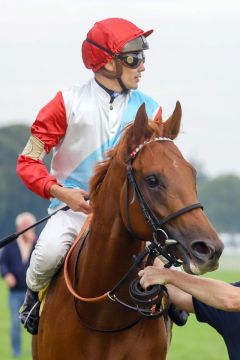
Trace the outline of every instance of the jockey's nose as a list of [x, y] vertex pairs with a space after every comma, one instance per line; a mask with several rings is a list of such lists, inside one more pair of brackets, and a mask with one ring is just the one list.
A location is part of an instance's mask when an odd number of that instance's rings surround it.
[[192, 242], [191, 247], [192, 254], [198, 259], [205, 262], [211, 260], [216, 260], [220, 257], [224, 247], [222, 242], [220, 241], [214, 244], [208, 240], [204, 240], [202, 241], [196, 241]]
[[138, 69], [140, 72], [145, 71], [145, 66], [143, 61], [142, 61], [139, 66]]

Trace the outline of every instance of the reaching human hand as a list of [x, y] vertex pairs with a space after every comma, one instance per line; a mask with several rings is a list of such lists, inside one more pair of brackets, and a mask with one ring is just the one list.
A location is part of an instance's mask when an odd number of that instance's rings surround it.
[[153, 263], [153, 266], [160, 268], [163, 268], [164, 266], [164, 262], [158, 257], [156, 257]]
[[138, 275], [141, 277], [140, 282], [140, 283], [143, 288], [147, 288], [148, 286], [153, 285], [159, 284], [162, 285], [166, 284], [166, 279], [165, 275], [167, 270], [169, 269], [161, 268], [158, 266], [149, 266], [139, 271]]

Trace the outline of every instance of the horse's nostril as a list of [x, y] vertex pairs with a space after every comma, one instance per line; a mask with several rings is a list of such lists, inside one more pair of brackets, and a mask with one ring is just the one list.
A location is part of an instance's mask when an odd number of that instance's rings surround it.
[[202, 241], [200, 241], [193, 243], [191, 246], [193, 252], [195, 257], [196, 257], [202, 260], [210, 259], [212, 257], [214, 253], [214, 249], [210, 246], [209, 245]]

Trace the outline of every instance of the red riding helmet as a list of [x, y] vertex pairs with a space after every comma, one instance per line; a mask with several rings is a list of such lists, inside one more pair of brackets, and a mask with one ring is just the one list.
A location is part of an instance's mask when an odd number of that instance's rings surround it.
[[117, 54], [121, 52], [141, 51], [142, 50], [148, 49], [148, 44], [145, 38], [151, 34], [153, 30], [145, 32], [129, 21], [119, 18], [110, 18], [95, 23], [91, 30], [88, 32], [87, 36], [82, 45], [82, 56], [85, 67], [91, 69], [95, 72], [101, 68]]

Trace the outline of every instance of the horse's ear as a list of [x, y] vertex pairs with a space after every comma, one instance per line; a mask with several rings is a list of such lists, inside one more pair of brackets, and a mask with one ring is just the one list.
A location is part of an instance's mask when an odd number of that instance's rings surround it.
[[168, 120], [163, 123], [164, 127], [164, 136], [169, 138], [173, 140], [174, 139], [176, 138], [179, 132], [180, 128], [181, 119], [182, 113], [181, 105], [179, 101], [177, 101], [173, 114], [170, 116]]
[[162, 107], [159, 107], [159, 108], [153, 120], [155, 122], [159, 124], [160, 125], [161, 125], [163, 121], [162, 116]]
[[149, 134], [148, 125], [148, 117], [146, 112], [145, 103], [143, 103], [139, 108], [137, 112], [133, 126], [133, 135], [134, 139], [133, 140], [135, 144], [136, 145], [141, 144], [144, 140]]

